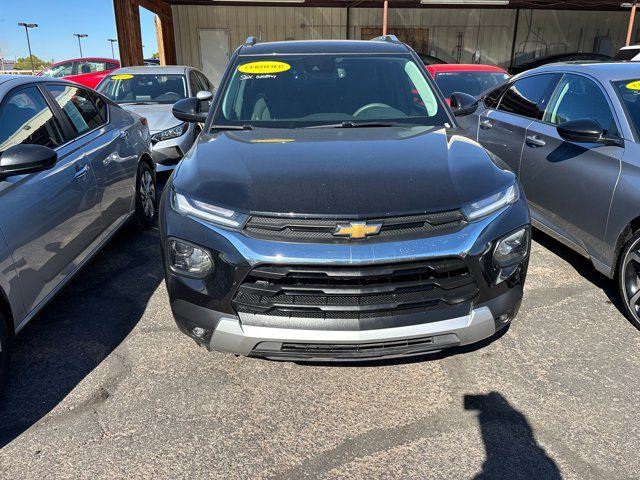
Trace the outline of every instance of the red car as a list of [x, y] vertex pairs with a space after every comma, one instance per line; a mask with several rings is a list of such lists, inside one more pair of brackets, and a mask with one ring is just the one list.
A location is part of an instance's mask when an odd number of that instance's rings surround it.
[[449, 103], [449, 98], [453, 92], [463, 92], [477, 97], [483, 92], [500, 84], [509, 78], [509, 74], [504, 69], [495, 66], [476, 64], [436, 64], [425, 66]]
[[82, 58], [67, 60], [53, 64], [37, 75], [58, 78], [62, 78], [73, 81], [91, 88], [95, 88], [99, 82], [113, 70], [120, 68], [120, 62], [114, 59], [94, 57]]

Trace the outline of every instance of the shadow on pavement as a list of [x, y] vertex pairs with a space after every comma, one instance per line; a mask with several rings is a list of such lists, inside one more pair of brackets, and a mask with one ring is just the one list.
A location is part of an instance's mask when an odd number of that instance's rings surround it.
[[140, 232], [128, 225], [116, 235], [106, 246], [15, 339], [9, 380], [0, 399], [0, 448], [6, 445], [49, 412], [122, 342], [141, 318], [151, 296], [163, 279], [163, 275], [157, 231]]
[[558, 466], [537, 443], [532, 428], [524, 415], [510, 405], [502, 395], [495, 391], [485, 395], [464, 395], [464, 410], [477, 411], [484, 445], [486, 452], [486, 457], [482, 471], [475, 478], [476, 480], [525, 479], [535, 479], [556, 480], [562, 478]]
[[548, 235], [534, 228], [532, 239], [551, 252], [557, 255], [572, 266], [581, 276], [603, 291], [607, 296], [609, 300], [619, 311], [626, 319], [626, 314], [624, 306], [618, 292], [615, 282], [596, 270], [591, 261]]

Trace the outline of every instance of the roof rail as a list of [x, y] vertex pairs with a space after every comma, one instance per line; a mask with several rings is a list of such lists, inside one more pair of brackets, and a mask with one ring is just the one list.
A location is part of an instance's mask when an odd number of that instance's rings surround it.
[[383, 36], [376, 37], [371, 40], [372, 41], [379, 41], [391, 43], [403, 43], [394, 35], [381, 35]]
[[248, 36], [244, 44], [246, 46], [252, 46], [259, 42], [259, 40], [254, 36]]

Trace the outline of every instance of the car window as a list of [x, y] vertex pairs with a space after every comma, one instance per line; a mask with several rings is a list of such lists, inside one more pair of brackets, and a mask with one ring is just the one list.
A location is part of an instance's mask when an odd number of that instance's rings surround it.
[[535, 75], [517, 80], [510, 86], [503, 96], [497, 109], [535, 119], [541, 119], [544, 111], [549, 92], [555, 82], [557, 75], [549, 74]]
[[427, 79], [424, 66], [415, 62], [411, 55], [382, 55], [364, 54], [342, 55], [320, 54], [270, 56], [268, 61], [259, 56], [242, 56], [232, 68], [231, 78], [227, 84], [214, 119], [215, 124], [252, 124], [258, 126], [278, 128], [292, 128], [327, 125], [344, 122], [370, 122], [381, 121], [434, 126], [447, 124], [448, 118], [446, 111], [439, 103], [433, 89]]
[[57, 147], [63, 142], [62, 131], [60, 126], [52, 111], [46, 102], [41, 92], [35, 87], [30, 87], [6, 96], [0, 107], [0, 154], [11, 147], [20, 144], [35, 144], [53, 148]]
[[192, 70], [189, 74], [189, 81], [191, 93], [192, 96], [194, 96], [201, 90], [202, 90], [201, 86], [195, 74]]
[[611, 59], [614, 61], [628, 61], [633, 59], [640, 54], [640, 48], [630, 48], [624, 49], [619, 50], [617, 54]]
[[167, 104], [172, 104], [179, 100], [186, 98], [187, 86], [187, 77], [183, 74], [145, 73], [136, 74], [122, 73], [116, 73], [106, 77], [97, 87], [97, 91], [119, 104], [152, 104], [156, 103]]
[[201, 73], [200, 72], [196, 72], [197, 77], [200, 79], [200, 83], [204, 86], [204, 90], [211, 91], [213, 90], [212, 86], [208, 79]]
[[606, 132], [611, 129], [613, 122], [613, 116], [606, 98], [602, 91], [594, 82], [587, 78], [579, 75], [566, 74], [559, 82], [552, 95], [544, 115], [543, 121], [558, 125], [570, 121], [581, 119], [592, 119], [598, 122], [602, 129]]
[[68, 76], [72, 75], [73, 71], [73, 62], [68, 62], [54, 66], [53, 66], [43, 71], [42, 75], [46, 77], [59, 78], [64, 76]]
[[47, 88], [63, 111], [75, 131], [76, 136], [97, 128], [103, 124], [100, 112], [94, 103], [90, 92], [80, 88], [64, 85], [48, 85]]
[[107, 63], [107, 70], [113, 70], [117, 68], [119, 68], [118, 64], [112, 63]]
[[640, 78], [631, 78], [626, 80], [612, 82], [613, 85], [617, 92], [630, 123], [635, 131], [636, 138], [640, 137]]
[[485, 96], [484, 103], [487, 108], [493, 109], [497, 108], [501, 97], [508, 87], [509, 89], [509, 84], [505, 84], [496, 88], [490, 92]]
[[82, 61], [77, 64], [76, 74], [80, 75], [83, 74], [87, 74], [104, 71], [108, 68], [106, 62], [96, 61]]
[[506, 73], [486, 71], [457, 71], [453, 72], [441, 72], [436, 74], [435, 78], [438, 86], [445, 97], [449, 98], [453, 92], [462, 92], [473, 96], [477, 96], [486, 91], [502, 83], [510, 77]]

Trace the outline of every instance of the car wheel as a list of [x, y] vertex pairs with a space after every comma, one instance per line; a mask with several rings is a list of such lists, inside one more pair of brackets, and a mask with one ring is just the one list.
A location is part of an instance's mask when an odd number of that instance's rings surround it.
[[636, 328], [640, 329], [640, 232], [636, 232], [624, 247], [618, 270], [617, 278], [619, 291], [629, 319]]
[[8, 376], [11, 352], [8, 332], [6, 330], [6, 324], [4, 316], [0, 313], [0, 392], [1, 392], [6, 382]]
[[135, 219], [138, 226], [144, 230], [149, 229], [154, 223], [157, 212], [157, 200], [155, 180], [151, 167], [145, 162], [140, 162], [138, 169], [136, 184], [135, 215]]

